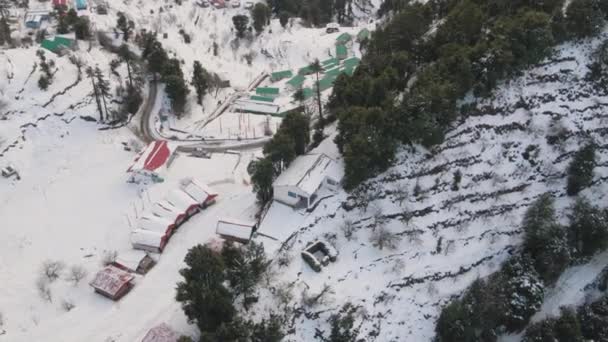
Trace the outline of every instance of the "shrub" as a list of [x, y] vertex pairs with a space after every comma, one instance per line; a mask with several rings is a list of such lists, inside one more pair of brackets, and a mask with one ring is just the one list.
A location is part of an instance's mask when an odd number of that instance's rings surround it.
[[569, 196], [573, 196], [577, 194], [582, 190], [590, 185], [593, 179], [593, 172], [595, 165], [595, 152], [596, 146], [592, 143], [586, 145], [576, 152], [571, 162], [568, 167], [567, 174], [568, 172], [567, 186], [566, 191]]
[[608, 215], [605, 210], [602, 210], [592, 205], [585, 198], [578, 198], [572, 209], [572, 213], [570, 217], [570, 225], [569, 230], [571, 247], [578, 253], [583, 256], [589, 256], [608, 247]]

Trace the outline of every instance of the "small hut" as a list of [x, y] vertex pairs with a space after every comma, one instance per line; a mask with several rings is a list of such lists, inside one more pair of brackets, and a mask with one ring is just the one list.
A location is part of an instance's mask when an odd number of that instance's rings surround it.
[[181, 184], [181, 190], [184, 192], [197, 202], [201, 207], [201, 208], [205, 208], [215, 203], [218, 193], [214, 190], [204, 183], [193, 178], [185, 181]]
[[231, 219], [219, 219], [216, 228], [216, 233], [225, 240], [237, 242], [245, 244], [249, 242], [256, 227], [256, 224], [253, 222], [245, 222], [237, 220]]
[[161, 233], [141, 229], [137, 229], [132, 231], [130, 237], [131, 243], [134, 249], [146, 251], [156, 253], [161, 253], [165, 247], [169, 239], [170, 238]]
[[116, 258], [116, 260], [111, 264], [123, 270], [131, 273], [135, 273], [145, 275], [157, 262], [147, 253], [143, 251], [139, 250], [127, 250], [119, 253]]
[[128, 293], [133, 286], [132, 281], [135, 277], [129, 273], [114, 266], [109, 265], [97, 273], [94, 279], [90, 284], [97, 292], [113, 300], [118, 300], [127, 293]]

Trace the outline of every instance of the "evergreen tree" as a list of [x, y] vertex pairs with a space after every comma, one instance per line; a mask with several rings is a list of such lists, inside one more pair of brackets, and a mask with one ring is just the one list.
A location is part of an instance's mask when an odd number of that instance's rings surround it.
[[148, 48], [147, 46], [144, 54], [148, 62], [148, 70], [153, 74], [155, 82], [157, 78], [157, 74], [163, 72], [164, 66], [168, 59], [168, 57], [160, 42], [154, 40]]
[[41, 90], [47, 90], [50, 83], [49, 79], [44, 75], [41, 75], [38, 81], [38, 85]]
[[294, 146], [296, 155], [301, 155], [306, 152], [306, 148], [310, 142], [310, 121], [308, 117], [303, 114], [299, 112], [289, 112], [283, 119], [281, 123], [280, 130], [286, 132], [287, 135], [293, 137], [294, 142]]
[[567, 192], [568, 196], [573, 196], [577, 194], [582, 190], [590, 185], [593, 180], [593, 172], [595, 165], [595, 144], [591, 143], [586, 145], [577, 151], [568, 167]]
[[99, 96], [99, 94], [95, 80], [95, 73], [92, 67], [88, 66], [86, 70], [86, 74], [90, 79], [92, 84], [93, 90], [93, 92], [97, 106], [100, 118], [99, 121], [102, 122], [104, 121], [104, 117]]
[[176, 300], [181, 303], [183, 309], [190, 322], [196, 323], [201, 333], [214, 332], [224, 323], [231, 322], [235, 316], [236, 312], [232, 302], [233, 298], [230, 292], [224, 285], [225, 278], [224, 274], [225, 266], [221, 255], [207, 246], [197, 245], [189, 250], [185, 258], [186, 268], [180, 269], [180, 275], [185, 279], [177, 284]]
[[283, 11], [279, 13], [279, 19], [280, 25], [284, 28], [285, 28], [289, 21], [290, 16], [288, 12], [284, 11]]
[[605, 250], [608, 246], [608, 213], [592, 205], [585, 198], [578, 198], [572, 209], [572, 213], [570, 217], [570, 225], [569, 229], [571, 245], [577, 253], [583, 256], [590, 256], [599, 251]]
[[126, 43], [128, 41], [130, 37], [135, 26], [134, 22], [132, 20], [128, 20], [123, 12], [118, 12], [117, 15], [118, 15], [117, 24], [117, 30], [121, 32], [123, 35], [123, 39]]
[[127, 67], [128, 77], [128, 82], [129, 80], [128, 86], [133, 89], [132, 70], [132, 65], [134, 58], [134, 57], [129, 48], [127, 44], [121, 44], [118, 51], [118, 55], [121, 60], [125, 63]]
[[226, 267], [226, 276], [236, 298], [242, 294], [245, 298], [244, 302], [247, 309], [247, 298], [252, 292], [255, 286], [259, 281], [266, 267], [267, 262], [265, 257], [263, 245], [253, 242], [249, 242], [242, 250], [233, 246], [225, 246], [222, 253]]
[[163, 78], [166, 86], [165, 90], [166, 90], [167, 95], [171, 101], [172, 109], [179, 118], [183, 113], [185, 108], [187, 97], [189, 90], [186, 83], [183, 78], [178, 75], [170, 75]]
[[85, 40], [90, 38], [91, 36], [89, 19], [85, 17], [79, 17], [73, 25], [76, 39]]
[[106, 98], [110, 96], [110, 89], [108, 81], [104, 77], [103, 73], [99, 67], [96, 67], [94, 71], [96, 82], [97, 87], [101, 101], [103, 105], [104, 110], [106, 119], [109, 119], [108, 111], [107, 107]]
[[199, 61], [194, 61], [193, 68], [193, 72], [191, 84], [193, 85], [196, 91], [197, 97], [197, 102], [199, 105], [202, 104], [202, 100], [206, 93], [209, 87], [209, 79], [207, 71], [204, 69]]
[[604, 20], [604, 15], [598, 7], [597, 1], [593, 0], [572, 0], [568, 6], [566, 13], [567, 26], [569, 31], [573, 33], [575, 37], [585, 37], [597, 34], [602, 28]]
[[320, 125], [324, 125], [323, 111], [321, 99], [321, 95], [319, 75], [323, 70], [319, 60], [315, 59], [309, 66], [309, 67], [313, 73], [314, 72], [316, 76], [315, 86], [316, 94], [316, 98], [318, 107], [319, 119]]
[[278, 174], [288, 167], [290, 163], [296, 158], [295, 145], [294, 137], [288, 135], [287, 132], [282, 131], [278, 131], [273, 137], [271, 141], [266, 144], [263, 149], [264, 155], [268, 157], [272, 163], [274, 170], [274, 174]]
[[58, 24], [56, 29], [58, 34], [65, 34], [69, 33], [69, 26], [65, 15], [60, 15], [58, 18]]
[[253, 26], [257, 33], [261, 33], [264, 28], [269, 20], [270, 16], [270, 9], [263, 3], [260, 2], [256, 3], [251, 12], [251, 16], [253, 20]]
[[252, 165], [251, 181], [253, 186], [253, 190], [259, 202], [264, 205], [272, 200], [273, 194], [273, 186], [272, 188], [275, 173], [272, 161], [267, 157], [266, 157], [254, 162]]
[[233, 23], [236, 30], [236, 34], [238, 38], [244, 38], [247, 28], [249, 21], [249, 17], [248, 17], [244, 15], [236, 15], [232, 17], [232, 19]]
[[359, 333], [359, 329], [355, 327], [355, 319], [354, 315], [356, 310], [349, 302], [343, 306], [340, 313], [338, 313], [331, 315], [329, 320], [331, 327], [329, 339], [326, 341], [335, 342], [356, 342]]

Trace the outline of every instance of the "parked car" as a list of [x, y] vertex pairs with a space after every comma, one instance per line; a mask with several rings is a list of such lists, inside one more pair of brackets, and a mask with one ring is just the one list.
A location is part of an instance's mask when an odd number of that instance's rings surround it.
[[232, 3], [232, 7], [235, 8], [239, 8], [241, 5], [240, 0], [232, 0], [231, 3]]
[[252, 9], [254, 5], [253, 1], [245, 1], [245, 3], [244, 8], [247, 9]]
[[13, 165], [12, 167], [10, 164], [1, 169], [1, 173], [3, 177], [8, 178], [18, 174], [17, 173], [17, 172]]
[[328, 23], [326, 26], [326, 33], [331, 33], [338, 32], [340, 31], [339, 26], [339, 24], [335, 23]]

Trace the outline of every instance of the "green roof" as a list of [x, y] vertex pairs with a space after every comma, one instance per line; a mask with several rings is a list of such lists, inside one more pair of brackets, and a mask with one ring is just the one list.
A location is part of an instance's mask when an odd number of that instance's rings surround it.
[[287, 82], [287, 84], [295, 88], [297, 88], [301, 87], [305, 80], [305, 77], [302, 75], [297, 75], [295, 76]]
[[301, 75], [308, 75], [313, 73], [313, 69], [309, 66], [307, 66], [300, 69], [299, 68], [298, 74]]
[[360, 59], [356, 57], [350, 57], [352, 58], [345, 59], [343, 62], [344, 67], [353, 67], [358, 66], [359, 62], [360, 64]]
[[337, 66], [339, 65], [339, 61], [337, 58], [335, 63], [330, 63], [323, 66], [324, 70], [332, 69]]
[[54, 39], [55, 43], [66, 46], [67, 47], [72, 47], [73, 43], [74, 45], [74, 40], [68, 38], [57, 36]]
[[351, 40], [351, 36], [350, 34], [345, 32], [346, 33], [343, 33], [336, 38], [336, 44], [343, 44], [348, 42]]
[[367, 28], [363, 28], [357, 35], [357, 39], [358, 41], [362, 41], [370, 37], [370, 32]]
[[336, 78], [331, 76], [330, 77], [326, 77], [320, 80], [319, 83], [319, 87], [320, 91], [324, 91], [330, 88], [332, 88]]
[[56, 53], [60, 50], [61, 47], [71, 48], [75, 42], [71, 39], [70, 39], [62, 37], [54, 37], [54, 40], [44, 39], [41, 43], [41, 47], [50, 51]]
[[274, 100], [273, 98], [261, 96], [255, 95], [253, 95], [249, 98], [252, 100], [266, 102], [273, 102]]
[[345, 45], [337, 45], [336, 48], [336, 54], [339, 59], [343, 59], [346, 58], [347, 54], [347, 49]]
[[321, 65], [325, 67], [327, 65], [335, 64], [339, 63], [339, 60], [336, 58], [331, 58], [321, 62]]
[[351, 76], [354, 74], [355, 67], [345, 67], [343, 71], [346, 75]]
[[337, 68], [336, 68], [329, 70], [325, 72], [325, 77], [332, 76], [336, 76], [340, 74], [342, 72], [339, 67]]
[[261, 95], [277, 95], [279, 94], [279, 90], [278, 88], [268, 87], [259, 87], [257, 88], [256, 89], [256, 94]]
[[303, 88], [303, 92], [304, 98], [305, 100], [310, 98], [313, 97], [314, 94], [313, 89], [306, 87], [308, 88]]
[[271, 73], [271, 80], [273, 81], [277, 81], [282, 79], [289, 78], [293, 76], [293, 74], [291, 70], [286, 70], [282, 71], [278, 71], [273, 73]]

